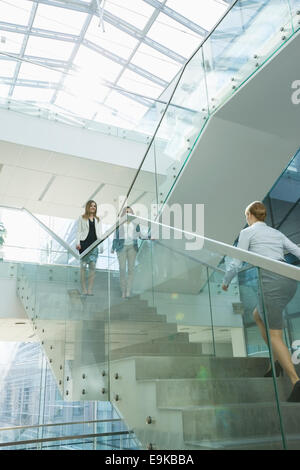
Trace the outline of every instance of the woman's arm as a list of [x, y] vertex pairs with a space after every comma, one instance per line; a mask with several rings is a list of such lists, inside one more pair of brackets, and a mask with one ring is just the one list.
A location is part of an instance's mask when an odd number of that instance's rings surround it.
[[294, 255], [299, 259], [300, 259], [300, 247], [299, 247], [285, 236], [284, 234], [283, 236], [283, 246], [286, 251]]
[[[233, 278], [237, 275], [238, 271], [241, 267], [243, 263], [242, 261], [236, 259], [232, 259], [229, 263], [227, 267], [222, 286], [223, 290], [227, 290], [228, 287]], [[237, 248], [241, 249], [246, 250], [248, 251], [250, 243], [250, 240], [249, 233], [246, 228], [240, 232], [239, 240], [238, 243]]]

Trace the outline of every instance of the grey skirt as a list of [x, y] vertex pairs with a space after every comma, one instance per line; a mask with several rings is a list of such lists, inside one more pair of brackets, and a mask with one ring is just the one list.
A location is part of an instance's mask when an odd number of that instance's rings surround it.
[[259, 292], [259, 302], [258, 307], [259, 314], [265, 324], [264, 311], [267, 316], [268, 324], [270, 329], [277, 329], [279, 330], [283, 328], [283, 311], [289, 302], [291, 301], [295, 294], [297, 289], [297, 281], [283, 277], [277, 274], [262, 270], [261, 273], [261, 277], [263, 293], [263, 300], [262, 297], [261, 292]]

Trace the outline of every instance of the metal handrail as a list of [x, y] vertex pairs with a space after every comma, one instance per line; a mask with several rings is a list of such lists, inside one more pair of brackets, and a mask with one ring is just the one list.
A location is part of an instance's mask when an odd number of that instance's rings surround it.
[[[295, 280], [300, 281], [300, 270], [298, 267], [290, 265], [284, 262], [278, 261], [249, 251], [234, 247], [225, 243], [213, 240], [197, 234], [186, 231], [151, 220], [128, 214], [115, 223], [113, 227], [107, 231], [103, 237], [92, 244], [80, 257], [84, 256], [96, 246], [103, 242], [107, 238], [117, 229], [115, 228], [123, 225], [128, 220], [133, 220], [142, 224], [146, 224], [153, 228], [154, 226], [170, 229], [175, 232], [179, 232], [201, 240], [207, 249], [214, 253], [242, 261], [250, 264], [255, 267], [258, 267]], [[216, 266], [210, 266], [215, 270], [216, 270]]]
[[79, 421], [68, 422], [58, 423], [51, 423], [36, 425], [31, 425], [17, 426], [0, 428], [0, 432], [3, 431], [19, 430], [24, 429], [41, 428], [48, 427], [63, 426], [83, 424], [91, 424], [109, 422], [121, 422], [123, 421], [119, 418], [116, 418], [112, 419], [97, 420]]
[[[137, 216], [128, 214], [117, 220], [117, 221], [111, 228], [107, 230], [101, 238], [97, 240], [91, 245], [80, 255], [76, 254], [73, 249], [50, 229], [26, 209], [22, 208], [16, 210], [24, 210], [30, 215], [47, 231], [60, 243], [63, 242], [62, 244], [71, 252], [75, 255], [76, 259], [81, 259], [89, 253], [94, 248], [99, 245], [115, 232], [117, 228], [124, 224], [128, 220], [134, 220], [142, 224], [146, 224], [151, 227], [157, 226], [160, 227], [164, 227], [202, 240], [211, 251], [219, 254], [251, 264], [252, 266], [261, 268], [295, 280], [300, 281], [300, 270], [298, 267], [290, 265], [284, 262], [274, 260], [258, 254], [237, 248], [222, 242], [216, 241], [194, 233], [189, 232], [173, 227], [168, 226], [165, 224]], [[217, 270], [217, 266], [209, 266], [216, 270]], [[0, 206], [4, 208], [8, 206]]]
[[133, 435], [135, 433], [131, 430], [127, 431], [119, 431], [103, 433], [84, 434], [78, 435], [73, 435], [65, 436], [34, 439], [18, 441], [13, 441], [2, 443], [0, 443], [0, 447], [15, 446], [30, 444], [41, 443], [53, 442], [71, 440], [82, 439], [102, 437], [113, 436], [129, 435]]

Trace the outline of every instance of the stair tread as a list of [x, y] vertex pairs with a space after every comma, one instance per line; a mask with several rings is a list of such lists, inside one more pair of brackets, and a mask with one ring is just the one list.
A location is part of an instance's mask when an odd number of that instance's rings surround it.
[[[256, 409], [259, 407], [261, 408], [277, 406], [275, 400], [271, 402], [270, 401], [266, 402], [253, 402], [231, 403], [225, 403], [213, 405], [198, 405], [176, 406], [162, 406], [157, 408], [164, 410], [170, 410], [179, 411], [177, 410], [186, 411], [193, 411], [193, 412], [205, 410], [211, 410], [224, 409], [224, 407], [239, 409], [240, 408], [251, 407]], [[292, 408], [297, 407], [300, 411], [300, 403], [293, 403], [280, 401], [280, 406], [286, 408]]]
[[[261, 436], [250, 438], [251, 437], [245, 438], [240, 438], [238, 439], [234, 438], [230, 440], [218, 440], [212, 441], [208, 440], [198, 441], [185, 441], [186, 445], [195, 447], [200, 448], [209, 448], [213, 449], [228, 448], [239, 447], [247, 445], [256, 444], [259, 446], [263, 444], [271, 444], [275, 443], [282, 444], [282, 438], [281, 434], [277, 434], [270, 436]], [[287, 435], [291, 438], [297, 440], [300, 438], [300, 435]]]

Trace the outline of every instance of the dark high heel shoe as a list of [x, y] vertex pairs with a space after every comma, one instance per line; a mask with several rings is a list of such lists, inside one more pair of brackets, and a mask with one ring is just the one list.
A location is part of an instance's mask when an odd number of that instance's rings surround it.
[[286, 400], [289, 402], [300, 402], [300, 380], [298, 380], [295, 384], [291, 393], [288, 399]]
[[[275, 365], [276, 377], [279, 377], [281, 374], [283, 377], [283, 369], [278, 361], [275, 361]], [[271, 366], [270, 368], [264, 375], [264, 377], [272, 377], [272, 371]]]

